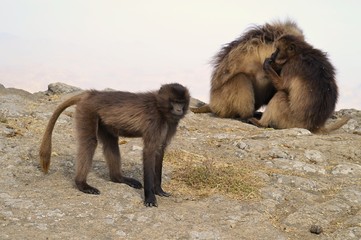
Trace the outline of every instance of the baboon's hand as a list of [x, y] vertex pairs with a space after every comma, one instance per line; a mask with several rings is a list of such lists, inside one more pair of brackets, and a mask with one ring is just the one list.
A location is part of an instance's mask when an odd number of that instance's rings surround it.
[[272, 58], [266, 58], [263, 65], [263, 68], [265, 72], [269, 72], [272, 68], [272, 64], [273, 62]]

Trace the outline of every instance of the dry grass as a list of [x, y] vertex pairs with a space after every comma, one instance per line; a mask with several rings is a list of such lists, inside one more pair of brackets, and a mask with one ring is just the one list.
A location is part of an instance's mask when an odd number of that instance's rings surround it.
[[167, 153], [165, 157], [165, 163], [169, 164], [173, 169], [172, 180], [168, 183], [166, 187], [171, 190], [173, 194], [177, 194], [189, 196], [193, 198], [197, 198], [206, 197], [216, 193], [228, 196], [234, 199], [240, 199], [245, 200], [259, 198], [258, 189], [263, 186], [262, 181], [252, 173], [256, 170], [254, 165], [248, 165], [243, 162], [229, 163], [225, 163], [225, 161], [216, 161], [197, 154], [179, 150], [175, 150]]

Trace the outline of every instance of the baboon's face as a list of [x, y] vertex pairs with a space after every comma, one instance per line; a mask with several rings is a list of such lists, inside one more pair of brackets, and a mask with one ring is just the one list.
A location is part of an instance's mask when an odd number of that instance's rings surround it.
[[294, 43], [286, 41], [286, 40], [281, 38], [275, 43], [276, 51], [272, 54], [271, 58], [276, 64], [281, 66], [285, 64], [287, 61], [289, 59], [295, 55], [296, 53], [296, 47]]
[[162, 112], [170, 119], [174, 119], [178, 120], [184, 117], [188, 109], [189, 105], [190, 98], [188, 89], [178, 84], [164, 84], [158, 92], [158, 101], [161, 106]]
[[185, 101], [170, 101], [171, 112], [175, 118], [181, 118], [185, 115], [186, 111], [185, 106]]

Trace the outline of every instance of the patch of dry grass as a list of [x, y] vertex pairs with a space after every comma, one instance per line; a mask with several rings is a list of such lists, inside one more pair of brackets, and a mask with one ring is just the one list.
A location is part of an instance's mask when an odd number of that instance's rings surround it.
[[258, 198], [258, 189], [263, 186], [262, 181], [254, 175], [255, 167], [254, 165], [250, 165], [243, 162], [230, 163], [226, 163], [223, 161], [216, 161], [197, 154], [179, 150], [175, 150], [167, 153], [165, 157], [165, 163], [170, 165], [173, 168], [172, 179], [167, 185], [168, 189], [172, 190], [173, 194], [177, 194], [190, 196], [193, 198], [207, 197], [215, 193], [225, 195], [234, 199], [243, 199], [241, 200]]

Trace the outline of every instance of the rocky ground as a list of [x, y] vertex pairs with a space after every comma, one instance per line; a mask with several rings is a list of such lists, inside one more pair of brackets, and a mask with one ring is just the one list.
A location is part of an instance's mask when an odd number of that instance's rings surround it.
[[[361, 112], [357, 110], [340, 110], [330, 121], [347, 114], [353, 118], [340, 129], [328, 134], [315, 135], [304, 129], [290, 129], [284, 130], [260, 129], [236, 120], [216, 118], [210, 115], [189, 113], [181, 123], [177, 134], [169, 147], [165, 162], [163, 181], [165, 190], [173, 194], [168, 198], [158, 197], [159, 208], [147, 208], [143, 206], [143, 191], [109, 181], [106, 165], [99, 148], [94, 158], [93, 169], [87, 181], [101, 190], [101, 195], [95, 196], [81, 193], [74, 186], [74, 157], [76, 151], [72, 116], [73, 108], [69, 108], [59, 119], [54, 131], [52, 161], [49, 174], [45, 175], [40, 171], [38, 163], [38, 148], [46, 123], [57, 104], [71, 95], [75, 88], [53, 83], [48, 91], [32, 94], [18, 89], [8, 89], [0, 84], [0, 239], [297, 239], [361, 239]], [[120, 139], [124, 175], [142, 179], [141, 143], [140, 139]]]

